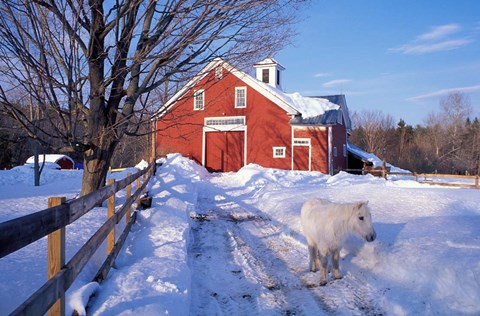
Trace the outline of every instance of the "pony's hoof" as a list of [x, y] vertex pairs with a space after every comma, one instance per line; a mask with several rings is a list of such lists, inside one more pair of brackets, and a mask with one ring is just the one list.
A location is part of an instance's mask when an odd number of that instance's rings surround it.
[[327, 281], [320, 281], [319, 285], [322, 286], [326, 286], [327, 285]]
[[334, 278], [335, 279], [337, 280], [342, 279], [342, 276], [340, 275], [335, 275]]

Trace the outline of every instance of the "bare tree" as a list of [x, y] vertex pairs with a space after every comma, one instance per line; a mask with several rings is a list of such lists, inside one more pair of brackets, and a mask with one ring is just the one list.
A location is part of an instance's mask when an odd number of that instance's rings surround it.
[[[89, 0], [0, 0], [0, 81], [0, 108], [18, 121], [30, 137], [43, 139], [48, 137], [61, 140], [64, 144], [83, 152], [85, 169], [81, 195], [94, 191], [103, 185], [114, 150], [124, 134], [134, 135], [148, 116], [146, 102], [140, 102], [142, 98], [147, 99], [150, 92], [162, 86], [171, 87], [169, 83], [182, 81], [190, 74], [215, 57], [222, 57], [238, 65], [270, 55], [285, 45], [293, 33], [291, 27], [295, 21], [297, 8], [308, 0], [115, 0], [111, 1]], [[16, 107], [19, 101], [45, 113], [51, 130], [43, 129], [32, 116]]]
[[393, 118], [391, 116], [380, 111], [364, 111], [360, 112], [353, 112], [352, 119], [355, 130], [351, 137], [351, 141], [367, 151], [372, 153], [384, 159], [389, 147], [389, 143], [390, 135], [394, 130]]

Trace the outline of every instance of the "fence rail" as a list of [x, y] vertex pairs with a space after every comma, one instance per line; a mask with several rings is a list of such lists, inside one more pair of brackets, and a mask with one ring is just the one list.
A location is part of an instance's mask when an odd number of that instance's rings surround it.
[[[43, 237], [48, 236], [48, 260], [49, 280], [24, 302], [13, 311], [11, 315], [42, 315], [48, 311], [50, 315], [64, 315], [65, 311], [64, 298], [65, 292], [71, 285], [92, 256], [106, 238], [108, 242], [108, 256], [92, 281], [100, 282], [106, 277], [127, 236], [136, 214], [130, 215], [132, 203], [136, 201], [138, 207], [141, 194], [146, 191], [146, 186], [155, 169], [155, 164], [153, 161], [147, 168], [116, 182], [112, 179], [110, 183], [99, 190], [74, 200], [66, 202], [62, 197], [49, 197], [49, 208], [32, 214], [0, 223], [0, 258], [18, 250], [30, 244]], [[70, 260], [65, 265], [65, 227], [73, 222], [107, 199], [109, 200], [108, 207], [108, 219], [90, 238]], [[117, 212], [115, 212], [115, 193], [127, 187], [126, 200]], [[127, 225], [115, 244], [115, 226], [126, 215]], [[136, 180], [135, 192], [131, 195], [131, 185]], [[143, 182], [140, 186], [140, 179], [143, 175]]]
[[[363, 169], [346, 169], [343, 171], [350, 172], [357, 172], [363, 174], [370, 174], [382, 176], [386, 179], [391, 175], [408, 176], [413, 177], [413, 180], [419, 183], [442, 186], [452, 187], [471, 188], [480, 189], [479, 179], [479, 175], [470, 176], [466, 175], [439, 174], [416, 173], [398, 172], [391, 172], [383, 168], [377, 169], [371, 169], [367, 170]], [[455, 179], [472, 180], [473, 183], [460, 183], [444, 182], [432, 181], [436, 178], [451, 179]]]

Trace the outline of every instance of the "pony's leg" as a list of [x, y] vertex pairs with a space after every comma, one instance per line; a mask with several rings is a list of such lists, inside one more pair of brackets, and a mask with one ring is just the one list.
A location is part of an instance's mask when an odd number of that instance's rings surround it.
[[333, 274], [335, 279], [341, 279], [342, 277], [339, 268], [340, 250], [336, 249], [338, 250], [334, 250], [332, 254], [332, 260]]
[[318, 260], [318, 249], [314, 241], [307, 237], [307, 240], [309, 252], [309, 268], [311, 272], [315, 272], [318, 271], [318, 265], [319, 267]]
[[327, 283], [327, 277], [328, 257], [328, 251], [322, 251], [319, 253], [320, 259], [320, 264], [321, 262], [320, 269], [320, 286], [325, 286]]

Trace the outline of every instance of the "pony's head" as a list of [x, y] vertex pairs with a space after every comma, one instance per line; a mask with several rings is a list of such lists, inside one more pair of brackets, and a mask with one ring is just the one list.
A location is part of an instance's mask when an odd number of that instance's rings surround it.
[[359, 202], [354, 206], [351, 221], [353, 230], [357, 233], [364, 239], [368, 242], [374, 241], [376, 237], [376, 233], [373, 227], [371, 215], [370, 211], [368, 207], [368, 201], [364, 202]]

